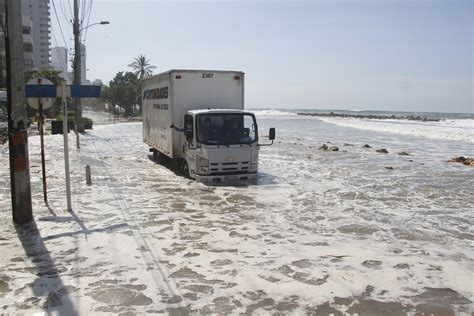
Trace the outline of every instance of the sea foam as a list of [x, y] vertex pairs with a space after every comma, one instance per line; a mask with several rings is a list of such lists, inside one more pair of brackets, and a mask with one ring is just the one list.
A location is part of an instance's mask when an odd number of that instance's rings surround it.
[[437, 139], [460, 141], [474, 143], [474, 120], [470, 119], [452, 120], [444, 120], [433, 122], [429, 122], [405, 120], [386, 120], [366, 119], [350, 118], [328, 117], [318, 117], [318, 119], [328, 123], [336, 124], [342, 126], [360, 129], [392, 133]]

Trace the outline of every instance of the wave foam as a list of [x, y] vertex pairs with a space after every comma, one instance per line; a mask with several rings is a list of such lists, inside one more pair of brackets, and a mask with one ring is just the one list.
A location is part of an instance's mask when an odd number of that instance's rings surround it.
[[317, 119], [330, 123], [346, 127], [392, 133], [437, 139], [461, 141], [472, 143], [474, 143], [474, 120], [469, 119], [457, 120], [446, 120], [435, 122], [419, 122], [404, 120], [379, 120], [367, 119], [345, 118], [319, 117]]
[[298, 114], [294, 112], [292, 112], [279, 110], [273, 109], [268, 109], [264, 110], [251, 110], [255, 115], [260, 116], [295, 116]]

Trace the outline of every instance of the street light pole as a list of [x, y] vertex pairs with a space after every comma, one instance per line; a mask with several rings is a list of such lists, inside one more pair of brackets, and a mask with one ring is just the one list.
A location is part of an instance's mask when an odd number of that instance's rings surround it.
[[[73, 23], [74, 45], [74, 81], [73, 79], [75, 85], [81, 85], [81, 50], [80, 39], [79, 16], [79, 7], [78, 0], [74, 0], [74, 19]], [[82, 115], [81, 98], [74, 98], [74, 103], [76, 128], [76, 133], [83, 132]], [[77, 145], [79, 149], [79, 142]]]

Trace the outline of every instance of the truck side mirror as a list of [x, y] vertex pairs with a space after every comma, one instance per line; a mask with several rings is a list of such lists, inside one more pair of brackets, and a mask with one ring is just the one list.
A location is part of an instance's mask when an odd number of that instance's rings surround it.
[[269, 140], [272, 140], [272, 142], [275, 138], [275, 128], [270, 128], [269, 131]]
[[193, 131], [191, 130], [186, 130], [184, 133], [185, 136], [187, 141], [190, 142], [193, 140]]

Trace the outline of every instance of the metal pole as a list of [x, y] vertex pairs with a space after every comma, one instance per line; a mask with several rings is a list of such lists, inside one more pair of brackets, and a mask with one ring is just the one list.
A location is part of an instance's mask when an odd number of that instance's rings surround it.
[[68, 138], [68, 118], [67, 107], [66, 86], [66, 82], [64, 79], [62, 82], [62, 99], [64, 115], [63, 116], [63, 128], [64, 150], [65, 173], [66, 185], [67, 209], [68, 211], [72, 211], [71, 200], [70, 178], [69, 165], [69, 161]]
[[[73, 23], [74, 45], [74, 85], [81, 85], [81, 49], [80, 38], [79, 11], [79, 7], [78, 0], [74, 0], [74, 19]], [[82, 121], [82, 115], [81, 98], [74, 98], [75, 112], [75, 121], [77, 125], [77, 129], [76, 133], [84, 131]], [[79, 142], [76, 147], [79, 149]], [[77, 134], [77, 140], [79, 140], [79, 136]]]
[[[43, 107], [42, 100], [43, 99], [39, 98], [39, 119], [38, 124], [40, 136], [41, 150], [41, 156], [42, 174], [43, 190], [44, 202], [47, 203], [47, 196], [46, 175], [45, 159], [44, 148], [44, 126]], [[39, 79], [39, 83], [40, 85], [40, 81]]]
[[8, 122], [9, 144], [12, 215], [14, 223], [19, 224], [23, 224], [29, 222], [33, 219], [32, 210], [30, 178], [28, 149], [27, 142], [27, 124], [25, 94], [24, 87], [23, 52], [21, 6], [21, 1], [15, 0], [6, 0], [6, 19], [7, 29], [5, 42], [7, 66], [7, 74]]

